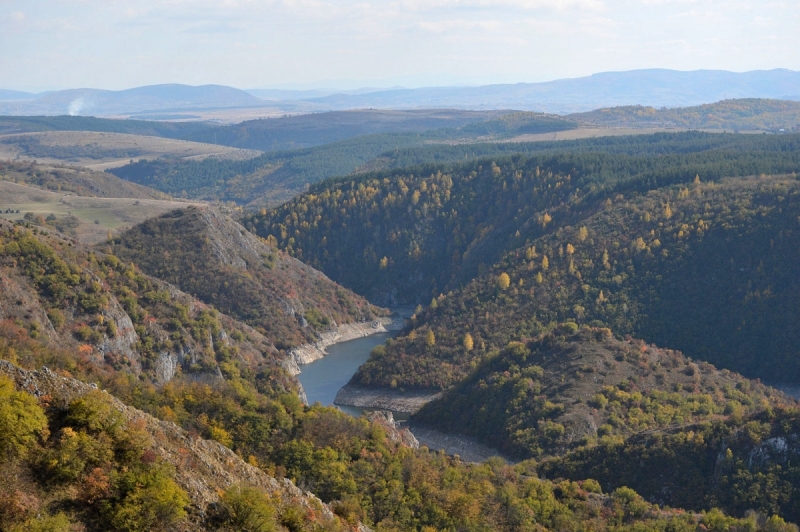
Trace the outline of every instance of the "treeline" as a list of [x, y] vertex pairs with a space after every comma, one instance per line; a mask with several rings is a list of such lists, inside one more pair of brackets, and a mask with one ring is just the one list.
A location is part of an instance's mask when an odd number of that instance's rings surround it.
[[185, 139], [192, 134], [209, 128], [208, 123], [194, 122], [177, 122], [155, 121], [108, 119], [84, 116], [0, 116], [0, 130], [4, 134], [51, 131], [85, 131], [134, 134], [179, 139]]

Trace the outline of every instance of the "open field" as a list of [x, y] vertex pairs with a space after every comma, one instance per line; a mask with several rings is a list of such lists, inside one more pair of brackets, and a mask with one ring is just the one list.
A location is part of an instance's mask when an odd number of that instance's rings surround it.
[[265, 118], [277, 118], [294, 115], [311, 113], [320, 111], [319, 106], [314, 105], [307, 102], [288, 102], [282, 105], [271, 105], [268, 101], [264, 107], [247, 107], [212, 109], [194, 109], [190, 111], [166, 112], [146, 112], [133, 114], [129, 113], [109, 116], [106, 118], [152, 120], [164, 120], [181, 122], [198, 121], [208, 121], [215, 122], [221, 125], [233, 125], [244, 121]]
[[[45, 217], [54, 214], [56, 221], [68, 219], [72, 222], [67, 233], [81, 241], [92, 244], [105, 240], [109, 230], [116, 231], [129, 227], [173, 209], [204, 204], [199, 202], [146, 199], [120, 198], [97, 198], [73, 195], [68, 193], [48, 191], [6, 181], [0, 181], [0, 217], [11, 220], [21, 220], [27, 212]], [[19, 213], [5, 213], [6, 209], [19, 210]]]
[[204, 158], [212, 156], [228, 159], [245, 159], [257, 156], [261, 153], [255, 150], [234, 148], [212, 144], [148, 136], [117, 133], [70, 131], [51, 131], [47, 132], [4, 135], [0, 137], [0, 159], [25, 160], [33, 160], [50, 163], [64, 163], [83, 166], [96, 170], [103, 170], [128, 164], [131, 159], [153, 159], [166, 156], [176, 158]]

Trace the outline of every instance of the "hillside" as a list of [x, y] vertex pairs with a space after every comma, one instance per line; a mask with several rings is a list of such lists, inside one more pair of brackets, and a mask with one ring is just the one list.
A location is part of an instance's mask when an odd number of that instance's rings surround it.
[[[330, 276], [334, 280], [380, 304], [429, 303], [431, 298], [458, 288], [502, 258], [504, 254], [562, 226], [574, 224], [602, 208], [603, 202], [619, 193], [633, 194], [676, 183], [690, 183], [697, 174], [709, 182], [728, 176], [800, 171], [796, 136], [756, 136], [686, 133], [576, 141], [552, 147], [538, 154], [475, 160], [467, 163], [428, 165], [322, 182], [307, 193], [263, 215], [246, 215], [242, 225]], [[454, 147], [453, 153], [465, 153], [470, 147]], [[550, 219], [543, 223], [545, 213]]]
[[[77, 526], [89, 530], [360, 530], [359, 519], [371, 522], [380, 531], [423, 529], [428, 526], [447, 529], [515, 531], [570, 527], [577, 531], [661, 529], [693, 530], [700, 527], [731, 531], [743, 528], [760, 532], [796, 532], [796, 528], [775, 515], [752, 513], [738, 520], [713, 509], [706, 514], [688, 514], [681, 510], [659, 509], [626, 487], [604, 495], [596, 480], [545, 482], [536, 477], [532, 461], [512, 468], [498, 460], [474, 466], [438, 453], [409, 449], [391, 441], [382, 427], [327, 409], [316, 408], [305, 411], [283, 399], [283, 408], [276, 403], [259, 417], [289, 416], [262, 444], [283, 446], [281, 470], [251, 454], [247, 463], [217, 442], [207, 441], [123, 404], [91, 386], [48, 370], [26, 371], [4, 361], [0, 363], [0, 412], [20, 417], [15, 425], [0, 424], [5, 451], [0, 467], [5, 474], [0, 484], [0, 526], [9, 530], [67, 530]], [[285, 479], [274, 478], [263, 470], [287, 471], [305, 486], [333, 501], [329, 508]], [[176, 400], [176, 392], [195, 394], [193, 402], [212, 392], [196, 386], [187, 390], [166, 388], [149, 399]], [[218, 442], [228, 433], [219, 426], [212, 425]], [[158, 410], [162, 415], [172, 411], [165, 406]], [[10, 353], [5, 342], [2, 357]], [[295, 428], [287, 433], [287, 422]]]
[[[533, 113], [506, 113], [490, 120], [482, 120], [491, 114], [444, 111], [396, 112], [354, 111], [345, 113], [326, 113], [242, 123], [240, 131], [234, 125], [198, 138], [209, 141], [217, 136], [230, 145], [253, 145], [265, 149], [282, 148], [245, 161], [226, 161], [219, 158], [191, 161], [167, 157], [156, 160], [141, 160], [108, 171], [122, 178], [187, 198], [232, 201], [254, 207], [280, 203], [307, 189], [309, 185], [330, 177], [345, 175], [387, 165], [385, 159], [412, 151], [434, 152], [424, 162], [437, 161], [438, 150], [425, 147], [432, 143], [446, 152], [454, 151], [444, 144], [506, 139], [525, 133], [568, 130], [576, 127], [577, 123], [558, 117]], [[508, 148], [490, 144], [492, 152], [510, 152]], [[286, 148], [305, 144], [312, 147], [290, 150]], [[272, 139], [269, 144], [259, 141], [260, 135]], [[249, 144], [239, 143], [237, 134]], [[359, 130], [367, 133], [352, 138]], [[512, 152], [527, 150], [517, 147]]]
[[148, 274], [173, 284], [223, 312], [243, 321], [269, 338], [281, 349], [287, 349], [315, 341], [321, 333], [342, 324], [370, 321], [386, 312], [369, 304], [366, 300], [335, 284], [322, 274], [266, 244], [236, 223], [213, 209], [189, 207], [151, 219], [122, 233], [106, 244], [100, 244], [99, 249], [108, 249], [123, 260], [134, 263]]
[[571, 119], [603, 126], [618, 127], [641, 127], [645, 128], [662, 127], [704, 129], [753, 130], [765, 130], [776, 132], [783, 130], [787, 132], [800, 130], [800, 102], [796, 101], [757, 99], [731, 99], [697, 106], [670, 109], [639, 106], [628, 106], [598, 109], [593, 111], [569, 115]]
[[60, 163], [100, 170], [128, 164], [135, 159], [155, 159], [165, 157], [196, 160], [210, 157], [236, 160], [249, 159], [260, 155], [259, 151], [234, 148], [224, 146], [151, 136], [101, 132], [49, 131], [35, 133], [4, 135], [0, 136], [0, 158], [12, 160], [24, 160], [55, 164]]
[[[2, 425], [4, 457], [0, 465], [5, 474], [0, 482], [0, 526], [5, 530], [216, 530], [257, 525], [276, 531], [281, 524], [312, 527], [316, 530], [344, 531], [350, 529], [325, 505], [311, 494], [304, 493], [288, 480], [272, 478], [227, 449], [128, 406], [93, 386], [59, 375], [46, 368], [30, 372], [0, 360], [0, 396], [7, 402], [2, 413], [22, 416], [17, 426]], [[245, 510], [247, 504], [254, 508], [249, 515]]]
[[[366, 362], [353, 381], [385, 387], [394, 381], [397, 386], [447, 388], [467, 375], [471, 362], [488, 350], [504, 347], [508, 341], [534, 336], [565, 320], [611, 327], [615, 334], [631, 334], [647, 341], [679, 349], [689, 356], [754, 377], [790, 381], [800, 379], [793, 324], [799, 310], [796, 304], [796, 237], [798, 182], [795, 178], [765, 177], [667, 187], [644, 194], [619, 195], [608, 199], [600, 212], [537, 239], [519, 235], [528, 242], [505, 257], [483, 275], [418, 312], [414, 325], [420, 339], [413, 341], [408, 335], [393, 342], [380, 362]], [[469, 331], [480, 348], [468, 354], [461, 345], [461, 337]], [[436, 346], [428, 349], [422, 341], [429, 328], [436, 334]]]
[[735, 415], [740, 419], [770, 407], [794, 405], [794, 401], [780, 393], [704, 362], [693, 362], [677, 352], [636, 341], [615, 339], [609, 329], [583, 327], [568, 322], [547, 333], [526, 342], [512, 342], [502, 350], [483, 357], [469, 375], [441, 398], [426, 404], [413, 419], [444, 431], [475, 437], [513, 456], [522, 457], [558, 455], [580, 446], [610, 442], [647, 431], [679, 427]]
[[61, 165], [49, 165], [30, 162], [8, 161], [0, 161], [0, 180], [28, 185], [55, 192], [71, 193], [81, 196], [91, 196], [104, 198], [167, 199], [168, 197], [162, 192], [121, 179], [108, 173], [94, 171], [84, 168]]
[[154, 160], [141, 160], [107, 171], [123, 179], [160, 190], [179, 197], [226, 201], [233, 201], [239, 204], [260, 207], [267, 204], [278, 204], [307, 189], [308, 185], [330, 177], [349, 174], [386, 151], [418, 145], [423, 141], [415, 134], [375, 134], [341, 141], [313, 148], [288, 151], [269, 152], [255, 158], [239, 161], [222, 160], [217, 158], [209, 158], [198, 161], [167, 158]]
[[318, 146], [361, 136], [385, 133], [411, 133], [418, 134], [443, 128], [459, 128], [468, 124], [479, 123], [508, 113], [508, 111], [470, 111], [441, 109], [391, 110], [359, 109], [319, 113], [314, 113], [276, 118], [245, 121], [238, 124], [194, 132], [188, 140], [219, 143], [228, 146], [265, 151], [281, 151]]
[[243, 370], [272, 372], [279, 386], [289, 390], [297, 389], [296, 381], [283, 370], [284, 358], [269, 340], [256, 331], [218, 312], [169, 285], [145, 275], [135, 267], [120, 261], [117, 257], [94, 251], [55, 232], [0, 221], [0, 283], [0, 313], [5, 335], [34, 339], [60, 355], [51, 354], [36, 347], [17, 347], [11, 361], [31, 366], [43, 363], [83, 375], [106, 376], [121, 369], [144, 381], [162, 384], [185, 372], [197, 379], [214, 379], [227, 373], [236, 374]]
[[107, 239], [109, 232], [118, 231], [174, 209], [196, 204], [191, 202], [173, 200], [164, 193], [123, 180], [106, 173], [94, 172], [85, 168], [7, 161], [0, 163], [0, 218], [34, 224], [49, 230], [55, 230], [86, 243], [97, 243]]
[[52, 131], [75, 131], [120, 133], [181, 139], [196, 132], [214, 126], [205, 122], [178, 122], [112, 119], [87, 116], [71, 116], [63, 114], [56, 116], [0, 116], [0, 135]]
[[676, 429], [646, 431], [622, 441], [609, 442], [577, 450], [561, 458], [540, 463], [539, 472], [545, 478], [598, 478], [605, 490], [624, 485], [635, 489], [651, 502], [698, 511], [709, 506], [718, 506], [735, 515], [742, 515], [757, 508], [779, 514], [790, 520], [797, 520], [800, 514], [797, 459], [800, 454], [800, 447], [797, 443], [800, 432], [800, 410], [796, 407], [767, 409], [759, 414], [741, 419], [736, 417], [693, 424]]

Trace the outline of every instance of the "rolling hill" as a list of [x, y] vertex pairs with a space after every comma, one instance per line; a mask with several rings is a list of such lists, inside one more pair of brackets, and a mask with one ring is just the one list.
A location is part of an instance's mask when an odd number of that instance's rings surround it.
[[611, 127], [642, 127], [647, 128], [660, 127], [703, 129], [754, 130], [784, 131], [788, 132], [800, 129], [800, 101], [758, 99], [732, 99], [697, 106], [668, 109], [639, 106], [628, 106], [598, 109], [593, 111], [568, 115], [573, 120]]

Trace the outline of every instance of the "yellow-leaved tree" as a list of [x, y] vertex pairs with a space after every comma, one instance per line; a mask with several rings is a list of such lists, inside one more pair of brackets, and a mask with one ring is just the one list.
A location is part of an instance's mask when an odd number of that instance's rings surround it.
[[497, 284], [500, 289], [505, 290], [510, 286], [510, 278], [508, 274], [504, 272], [497, 277]]
[[466, 333], [463, 339], [463, 345], [466, 351], [470, 351], [473, 349], [474, 345], [473, 339], [470, 333]]
[[436, 340], [435, 335], [432, 329], [429, 329], [426, 335], [425, 342], [428, 347], [432, 347], [436, 344]]

